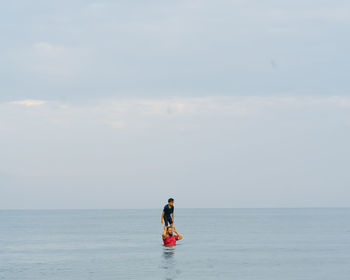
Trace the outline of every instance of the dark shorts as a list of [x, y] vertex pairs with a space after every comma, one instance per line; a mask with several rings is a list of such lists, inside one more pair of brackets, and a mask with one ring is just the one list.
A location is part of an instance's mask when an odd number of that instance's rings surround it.
[[170, 226], [172, 224], [173, 224], [172, 218], [170, 217], [168, 217], [164, 216], [164, 220], [165, 226], [168, 226], [168, 222]]

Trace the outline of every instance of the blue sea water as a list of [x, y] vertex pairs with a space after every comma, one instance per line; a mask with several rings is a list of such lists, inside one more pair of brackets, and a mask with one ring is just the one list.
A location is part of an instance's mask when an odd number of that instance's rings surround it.
[[155, 210], [6, 210], [0, 211], [0, 279], [13, 280], [40, 279], [51, 280], [59, 279], [70, 280], [89, 279], [100, 280], [123, 279], [190, 279], [289, 280], [293, 279], [338, 280], [350, 280], [350, 209], [346, 208], [332, 209], [175, 209], [175, 226], [184, 237], [175, 248], [166, 248], [162, 246], [161, 234], [162, 226], [160, 222], [161, 209]]

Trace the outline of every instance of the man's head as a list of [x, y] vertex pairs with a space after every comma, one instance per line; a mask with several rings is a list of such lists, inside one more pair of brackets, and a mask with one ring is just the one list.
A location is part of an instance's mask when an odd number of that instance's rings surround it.
[[173, 234], [173, 228], [170, 226], [168, 226], [167, 229], [167, 234], [170, 236], [174, 235]]
[[168, 204], [171, 206], [175, 205], [174, 204], [174, 199], [173, 198], [169, 198], [168, 200]]

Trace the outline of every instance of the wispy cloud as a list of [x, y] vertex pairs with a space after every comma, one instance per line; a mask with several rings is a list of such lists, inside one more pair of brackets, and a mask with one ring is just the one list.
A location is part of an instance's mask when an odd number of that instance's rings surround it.
[[[271, 97], [216, 97], [194, 98], [114, 99], [99, 99], [79, 101], [75, 103], [51, 101], [45, 104], [45, 100], [20, 100], [9, 103], [0, 103], [0, 170], [23, 179], [22, 193], [30, 193], [39, 186], [48, 196], [34, 204], [44, 208], [43, 202], [54, 202], [52, 191], [77, 197], [83, 194], [100, 195], [102, 186], [109, 188], [100, 205], [106, 206], [110, 196], [118, 197], [109, 206], [115, 203], [126, 207], [134, 198], [132, 193], [140, 192], [154, 204], [159, 203], [144, 186], [152, 186], [154, 193], [161, 193], [165, 185], [186, 190], [184, 199], [196, 201], [200, 189], [200, 198], [213, 207], [218, 206], [215, 202], [244, 207], [253, 205], [251, 193], [255, 193], [257, 203], [263, 198], [269, 206], [300, 205], [300, 193], [309, 192], [305, 205], [329, 205], [329, 193], [341, 192], [336, 201], [337, 205], [348, 204], [345, 191], [350, 179], [347, 171], [349, 155], [350, 97], [322, 97], [318, 96], [300, 97]], [[118, 196], [122, 187], [126, 189], [125, 193], [130, 195], [130, 200]], [[30, 110], [24, 106], [40, 106]], [[82, 206], [78, 199], [73, 206]], [[284, 201], [270, 199], [280, 196]], [[211, 192], [214, 185], [218, 192]], [[0, 199], [3, 206], [7, 201]], [[295, 196], [290, 197], [292, 191]]]
[[46, 101], [42, 100], [31, 100], [27, 99], [29, 100], [22, 100], [10, 102], [12, 104], [22, 105], [27, 106], [38, 106], [42, 105], [46, 103]]
[[[11, 34], [11, 40], [4, 41], [0, 55], [0, 72], [8, 78], [3, 79], [2, 86], [8, 89], [5, 101], [12, 97], [23, 98], [22, 93], [27, 91], [31, 98], [54, 100], [60, 98], [93, 98], [117, 96], [126, 98], [131, 95], [139, 97], [203, 96], [214, 95], [219, 92], [229, 96], [248, 95], [266, 96], [283, 92], [299, 95], [315, 92], [326, 95], [345, 94], [349, 89], [347, 75], [349, 63], [347, 53], [349, 41], [343, 30], [349, 30], [349, 1], [320, 1], [316, 4], [299, 0], [295, 1], [224, 1], [218, 5], [206, 1], [184, 1], [139, 3], [136, 7], [128, 1], [79, 1], [69, 4], [71, 8], [66, 10], [65, 1], [50, 1], [51, 8], [37, 16], [26, 15], [19, 24], [12, 16], [11, 4], [3, 4], [2, 9], [5, 17], [4, 34]], [[34, 2], [27, 10], [40, 9], [40, 4]], [[26, 36], [19, 36], [24, 22], [26, 26]], [[45, 26], [38, 33], [37, 26]], [[38, 88], [47, 89], [43, 92]]]
[[56, 47], [53, 45], [47, 42], [38, 42], [34, 44], [33, 45], [34, 49], [38, 51], [47, 52], [51, 52], [51, 53], [56, 50], [58, 50], [61, 48]]
[[[171, 123], [179, 130], [192, 127], [197, 130], [197, 125], [201, 122], [224, 120], [230, 125], [239, 125], [247, 120], [276, 117], [279, 121], [285, 116], [299, 120], [310, 117], [309, 111], [315, 114], [328, 112], [329, 113], [343, 112], [343, 120], [347, 126], [350, 122], [350, 116], [346, 111], [350, 106], [350, 97], [320, 97], [316, 96], [300, 97], [290, 97], [222, 97], [188, 98], [128, 99], [102, 99], [87, 101], [83, 103], [64, 103], [56, 101], [35, 100], [31, 99], [14, 101], [6, 104], [29, 107], [40, 106], [47, 104], [42, 110], [31, 113], [23, 111], [28, 119], [33, 118], [32, 122], [39, 124], [45, 120], [44, 126], [48, 123], [54, 126], [66, 127], [92, 127], [97, 130], [101, 127], [108, 127], [120, 130], [138, 129]], [[6, 114], [20, 114], [20, 107], [14, 111], [4, 103], [1, 106], [4, 119]]]

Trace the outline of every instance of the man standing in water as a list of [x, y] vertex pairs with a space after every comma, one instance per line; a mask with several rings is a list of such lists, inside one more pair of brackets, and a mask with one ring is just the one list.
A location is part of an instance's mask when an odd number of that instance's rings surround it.
[[[164, 246], [170, 247], [171, 246], [176, 246], [176, 241], [182, 239], [182, 235], [177, 232], [175, 228], [169, 226], [165, 229], [162, 235]], [[177, 235], [173, 235], [174, 232]]]
[[168, 200], [168, 204], [165, 205], [162, 213], [161, 220], [162, 225], [163, 224], [163, 219], [165, 223], [164, 227], [164, 231], [166, 231], [168, 224], [172, 227], [174, 222], [174, 200], [173, 198], [169, 198]]

